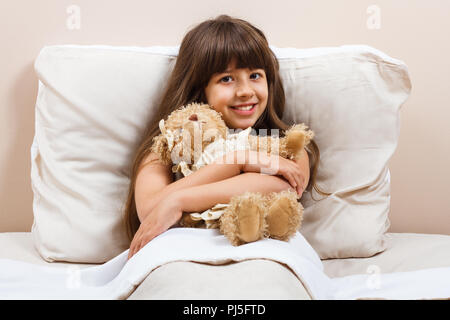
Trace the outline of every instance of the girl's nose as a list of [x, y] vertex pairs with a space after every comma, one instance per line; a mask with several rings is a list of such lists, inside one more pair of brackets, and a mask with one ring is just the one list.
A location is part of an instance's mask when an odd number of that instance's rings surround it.
[[247, 81], [244, 81], [243, 83], [242, 81], [237, 89], [237, 93], [236, 91], [237, 96], [242, 97], [250, 97], [254, 95], [254, 91], [253, 89]]

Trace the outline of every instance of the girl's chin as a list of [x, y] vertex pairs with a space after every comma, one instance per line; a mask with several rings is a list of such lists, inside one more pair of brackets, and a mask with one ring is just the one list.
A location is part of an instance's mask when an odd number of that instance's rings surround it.
[[247, 121], [243, 122], [239, 121], [240, 122], [236, 122], [229, 128], [240, 129], [245, 130], [246, 129], [253, 126], [256, 123], [253, 121]]
[[244, 130], [248, 128], [248, 127], [252, 127], [257, 122], [259, 115], [255, 114], [254, 114], [250, 117], [245, 118], [229, 117], [224, 117], [229, 119], [227, 120], [229, 121], [225, 120], [225, 121], [228, 127], [234, 129], [240, 129]]

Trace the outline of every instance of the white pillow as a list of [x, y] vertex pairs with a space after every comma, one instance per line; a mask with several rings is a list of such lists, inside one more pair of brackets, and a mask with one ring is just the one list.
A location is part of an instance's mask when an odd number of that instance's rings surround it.
[[34, 195], [34, 222], [32, 228], [35, 246], [43, 258], [49, 261], [64, 261], [94, 263], [105, 262], [126, 249], [129, 244], [121, 218], [129, 183], [129, 167], [140, 136], [148, 119], [152, 116], [157, 99], [162, 92], [175, 56], [170, 55], [171, 49], [152, 48], [147, 50], [131, 48], [112, 48], [103, 46], [50, 46], [42, 49], [34, 65], [39, 79], [39, 88], [36, 106], [36, 131], [31, 151], [32, 161], [31, 176]]
[[[128, 242], [122, 223], [123, 208], [128, 190], [130, 164], [140, 136], [153, 113], [155, 105], [161, 94], [178, 52], [178, 47], [125, 47], [64, 45], [43, 47], [35, 63], [35, 69], [39, 79], [39, 90], [36, 105], [36, 132], [31, 150], [34, 222], [32, 229], [36, 248], [45, 260], [96, 263], [107, 261], [127, 248]], [[361, 256], [369, 256], [384, 249], [382, 237], [388, 226], [389, 186], [387, 163], [397, 144], [399, 125], [398, 110], [408, 95], [410, 87], [407, 71], [403, 63], [367, 46], [345, 46], [333, 48], [296, 49], [280, 49], [272, 47], [279, 60], [286, 93], [286, 121], [306, 122], [314, 130], [321, 153], [321, 164], [318, 179], [319, 186], [334, 195], [315, 203], [307, 192], [302, 199], [305, 208], [305, 219], [301, 231], [322, 258]]]
[[320, 150], [321, 156], [317, 182], [319, 187], [333, 195], [326, 197], [322, 196], [314, 191], [305, 193], [301, 200], [305, 208], [303, 225], [300, 231], [310, 243], [322, 259], [331, 258], [368, 257], [385, 250], [385, 233], [390, 225], [388, 217], [390, 206], [390, 178], [388, 163], [396, 148], [400, 129], [400, 108], [409, 95], [411, 86], [407, 68], [403, 62], [392, 58], [374, 48], [360, 45], [305, 50], [293, 49], [274, 49], [280, 61], [280, 71], [286, 93], [286, 111], [283, 118], [287, 122], [307, 123], [315, 133], [315, 140]]

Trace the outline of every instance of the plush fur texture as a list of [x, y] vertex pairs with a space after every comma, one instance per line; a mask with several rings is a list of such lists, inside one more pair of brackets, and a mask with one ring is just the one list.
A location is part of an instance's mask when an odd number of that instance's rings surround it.
[[[301, 226], [303, 208], [295, 191], [289, 190], [265, 195], [247, 192], [245, 194], [232, 197], [228, 206], [220, 217], [218, 224], [214, 224], [229, 240], [232, 245], [239, 245], [269, 237], [285, 241], [289, 240]], [[226, 139], [228, 130], [220, 114], [206, 104], [192, 103], [171, 113], [167, 119], [160, 122], [161, 134], [154, 138], [151, 151], [158, 154], [164, 164], [174, 164], [173, 157], [183, 157], [188, 167], [186, 172], [191, 172], [192, 165], [198, 155], [194, 141], [200, 141], [202, 151], [211, 143], [220, 138]], [[263, 137], [249, 135], [249, 141], [250, 149], [254, 151], [265, 151], [271, 154], [277, 154], [288, 159], [295, 160], [300, 156], [301, 152], [315, 135], [305, 124], [297, 124], [290, 127], [282, 138], [269, 136]], [[180, 221], [180, 225], [186, 227], [205, 227], [204, 221], [194, 220], [189, 214], [185, 213]], [[179, 170], [179, 166], [173, 166], [173, 172]], [[190, 153], [182, 154], [187, 149]]]
[[303, 206], [297, 201], [298, 197], [294, 191], [287, 190], [279, 193], [271, 193], [265, 196], [258, 193], [252, 193], [248, 192], [243, 195], [233, 197], [230, 202], [230, 206], [225, 211], [220, 220], [220, 232], [228, 238], [231, 244], [235, 246], [265, 238], [272, 238], [285, 241], [289, 240], [301, 226], [303, 211]]
[[267, 237], [267, 226], [265, 221], [266, 205], [264, 197], [259, 193], [253, 193], [247, 192], [245, 194], [233, 197], [231, 199], [228, 207], [220, 218], [220, 232], [228, 238], [231, 244], [235, 246], [254, 241]]
[[270, 154], [277, 154], [284, 158], [293, 160], [298, 158], [303, 148], [307, 145], [314, 136], [313, 131], [309, 130], [307, 126], [303, 124], [295, 124], [286, 131], [284, 137], [281, 138], [269, 136], [264, 137], [256, 136], [249, 136], [249, 141], [251, 150], [258, 151], [265, 151]]
[[[183, 150], [191, 150], [190, 164], [194, 163], [194, 159], [196, 155], [194, 151], [194, 140], [202, 141], [202, 151], [209, 144], [220, 138], [226, 138], [228, 129], [220, 114], [206, 104], [193, 103], [174, 111], [168, 116], [167, 120], [163, 120], [160, 124], [161, 133], [157, 136], [153, 138], [153, 143], [151, 148], [151, 152], [158, 154], [164, 164], [173, 164], [172, 156], [172, 152], [180, 149], [178, 156], [183, 157]], [[173, 136], [174, 140], [171, 146], [168, 140], [167, 135], [164, 131], [168, 132]], [[189, 142], [183, 139], [189, 137]]]
[[272, 238], [286, 241], [300, 228], [303, 216], [303, 206], [298, 200], [298, 196], [296, 192], [287, 190], [277, 193], [271, 193], [266, 198], [265, 207], [266, 213], [265, 218], [267, 226], [267, 234]]

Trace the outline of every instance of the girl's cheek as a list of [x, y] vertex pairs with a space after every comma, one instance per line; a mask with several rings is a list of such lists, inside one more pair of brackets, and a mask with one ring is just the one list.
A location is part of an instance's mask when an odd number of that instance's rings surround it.
[[225, 101], [233, 97], [235, 91], [230, 87], [225, 87], [227, 88], [223, 88], [223, 90], [221, 90], [220, 94], [223, 100]]
[[260, 89], [266, 91], [267, 93], [268, 89], [268, 85], [266, 81], [264, 81], [258, 84], [258, 85]]

